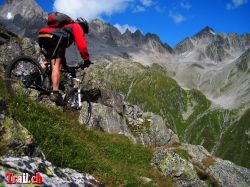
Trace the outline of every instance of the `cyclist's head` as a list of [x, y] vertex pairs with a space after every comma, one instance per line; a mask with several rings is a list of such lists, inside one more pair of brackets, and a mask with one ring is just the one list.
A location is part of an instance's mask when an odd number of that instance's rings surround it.
[[80, 24], [85, 34], [86, 32], [86, 35], [89, 31], [89, 25], [86, 19], [82, 18], [83, 17], [79, 17], [76, 19], [76, 23]]

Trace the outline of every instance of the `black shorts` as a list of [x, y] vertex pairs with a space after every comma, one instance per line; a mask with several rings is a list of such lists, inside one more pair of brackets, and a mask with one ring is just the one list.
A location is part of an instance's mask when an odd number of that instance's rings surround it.
[[46, 59], [51, 59], [60, 58], [65, 59], [65, 51], [66, 47], [65, 47], [61, 44], [60, 43], [56, 51], [57, 44], [58, 46], [59, 38], [54, 36], [52, 38], [48, 37], [39, 37], [38, 41], [39, 45], [42, 50], [42, 52]]

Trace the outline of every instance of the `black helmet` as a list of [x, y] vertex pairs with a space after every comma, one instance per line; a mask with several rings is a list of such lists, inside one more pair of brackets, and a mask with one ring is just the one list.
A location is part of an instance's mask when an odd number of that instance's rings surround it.
[[75, 22], [81, 25], [82, 28], [85, 34], [87, 34], [89, 31], [89, 25], [86, 19], [82, 18], [83, 17], [78, 17]]

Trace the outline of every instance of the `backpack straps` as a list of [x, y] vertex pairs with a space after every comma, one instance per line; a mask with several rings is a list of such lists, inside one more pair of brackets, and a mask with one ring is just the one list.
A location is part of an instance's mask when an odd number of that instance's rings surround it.
[[52, 55], [52, 59], [54, 57], [59, 47], [62, 40], [63, 34], [61, 34], [61, 35], [56, 46], [54, 51]]

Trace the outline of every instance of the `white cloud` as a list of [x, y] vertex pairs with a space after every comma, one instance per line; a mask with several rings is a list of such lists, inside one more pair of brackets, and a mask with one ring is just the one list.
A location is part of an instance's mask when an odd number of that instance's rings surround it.
[[192, 6], [189, 2], [185, 1], [182, 1], [180, 5], [181, 5], [181, 7], [188, 10], [192, 8]]
[[133, 6], [133, 12], [138, 13], [138, 12], [142, 12], [146, 11], [146, 8], [148, 8], [156, 4], [157, 3], [152, 0], [139, 0], [139, 4], [138, 2], [137, 5]]
[[141, 2], [143, 6], [148, 7], [150, 7], [153, 3], [153, 1], [151, 0], [140, 0], [140, 2]]
[[115, 13], [124, 11], [128, 6], [128, 4], [135, 0], [101, 0], [103, 1], [97, 0], [55, 0], [54, 5], [54, 10], [60, 12], [64, 13], [72, 17], [72, 18], [83, 17], [87, 19], [91, 19], [100, 17], [104, 15], [108, 15], [109, 16]]
[[178, 13], [169, 12], [171, 13], [169, 14], [172, 19], [175, 23], [180, 23], [186, 20], [186, 19], [182, 14]]
[[155, 5], [155, 10], [158, 12], [162, 12], [163, 10], [163, 8], [158, 5], [156, 7]]
[[122, 34], [125, 33], [125, 32], [127, 29], [131, 31], [133, 33], [138, 29], [134, 26], [130, 26], [127, 24], [123, 25], [117, 24], [114, 25]]
[[134, 11], [132, 11], [136, 13], [140, 12], [143, 12], [147, 9], [145, 7], [138, 5], [134, 7]]
[[248, 3], [248, 0], [231, 0], [231, 2], [229, 3], [227, 3], [226, 8], [228, 10], [232, 10], [237, 8]]

